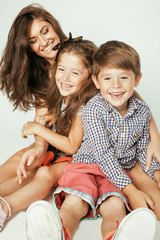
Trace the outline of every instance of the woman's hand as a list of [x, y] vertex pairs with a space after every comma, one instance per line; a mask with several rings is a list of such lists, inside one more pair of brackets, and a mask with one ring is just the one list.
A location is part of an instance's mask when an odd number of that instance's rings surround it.
[[27, 135], [36, 135], [37, 131], [40, 127], [40, 124], [38, 123], [29, 121], [30, 122], [26, 122], [28, 123], [24, 124], [22, 131], [22, 136], [23, 138], [27, 138]]
[[44, 146], [38, 145], [36, 147], [36, 144], [33, 148], [24, 153], [17, 169], [17, 180], [19, 183], [20, 184], [25, 176], [26, 179], [27, 175], [27, 172], [33, 169], [38, 166], [39, 163], [44, 159], [46, 151], [46, 148]]
[[53, 124], [54, 122], [55, 124], [56, 119], [54, 115], [52, 114], [46, 114], [44, 115], [40, 115], [35, 118], [35, 122], [39, 123], [47, 127], [51, 127]]

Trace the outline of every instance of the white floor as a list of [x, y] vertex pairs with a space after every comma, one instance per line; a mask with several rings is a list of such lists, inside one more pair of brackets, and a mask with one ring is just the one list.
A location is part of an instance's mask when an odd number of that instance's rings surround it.
[[[0, 232], [0, 240], [26, 240], [25, 235], [25, 211], [21, 211], [13, 215], [11, 219], [7, 221], [4, 228], [2, 232]], [[73, 240], [102, 240], [100, 228], [101, 226], [101, 219], [97, 219], [99, 220], [85, 220], [81, 221], [79, 228], [75, 235]], [[21, 148], [22, 143], [19, 142], [18, 146], [19, 145], [18, 149], [11, 144], [8, 143], [12, 148], [7, 147], [6, 143], [2, 143], [1, 141], [0, 154], [0, 164], [1, 164], [10, 156], [20, 148]], [[158, 222], [158, 228], [157, 235], [155, 239], [156, 240], [160, 240], [160, 222]], [[46, 199], [48, 201], [52, 204], [53, 204], [52, 196], [53, 190], [48, 196]], [[11, 143], [12, 140], [10, 138], [10, 143]], [[130, 240], [128, 239], [123, 239], [126, 240]], [[12, 150], [15, 149], [15, 151]], [[141, 239], [136, 239], [139, 240]]]

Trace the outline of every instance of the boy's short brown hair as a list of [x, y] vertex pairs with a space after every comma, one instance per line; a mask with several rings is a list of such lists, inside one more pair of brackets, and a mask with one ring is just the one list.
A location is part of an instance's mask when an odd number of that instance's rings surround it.
[[114, 40], [115, 41], [109, 41], [101, 45], [94, 55], [93, 60], [93, 73], [97, 78], [101, 68], [106, 67], [118, 68], [123, 69], [131, 70], [135, 75], [136, 78], [140, 73], [141, 64], [140, 63], [140, 58], [138, 54], [135, 49], [128, 45], [123, 42], [118, 41]]

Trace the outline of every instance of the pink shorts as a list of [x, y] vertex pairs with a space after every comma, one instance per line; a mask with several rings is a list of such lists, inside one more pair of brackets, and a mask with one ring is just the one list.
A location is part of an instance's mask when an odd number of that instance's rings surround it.
[[[69, 164], [65, 167], [64, 172], [58, 183], [59, 187], [56, 190], [53, 196], [57, 207], [59, 210], [65, 198], [65, 194], [72, 194], [78, 196], [84, 200], [84, 201], [88, 202], [90, 206], [89, 211], [85, 218], [96, 218], [100, 216], [99, 209], [99, 205], [107, 198], [111, 196], [116, 196], [120, 197], [123, 201], [127, 209], [130, 211], [128, 204], [128, 200], [121, 190], [116, 187], [115, 185], [110, 182], [99, 168], [99, 167], [96, 163], [92, 164], [88, 164], [77, 162]], [[132, 176], [124, 170], [127, 175], [130, 177]]]

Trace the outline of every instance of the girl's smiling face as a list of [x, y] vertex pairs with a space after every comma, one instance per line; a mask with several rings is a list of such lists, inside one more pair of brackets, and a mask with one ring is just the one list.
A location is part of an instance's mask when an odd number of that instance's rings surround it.
[[63, 53], [59, 56], [58, 60], [56, 73], [55, 77], [57, 86], [58, 86], [59, 90], [61, 95], [66, 97], [65, 102], [66, 104], [70, 96], [74, 94], [80, 90], [87, 80], [89, 76], [89, 74], [88, 70], [85, 66], [82, 60], [78, 55], [70, 53]]
[[53, 51], [52, 48], [57, 44], [61, 41], [60, 40], [58, 36], [54, 30], [52, 26], [49, 22], [45, 21], [42, 19], [34, 19], [32, 23], [28, 34], [29, 38], [29, 43], [32, 50], [38, 55], [45, 58], [51, 64], [53, 64], [57, 53], [57, 51]]

